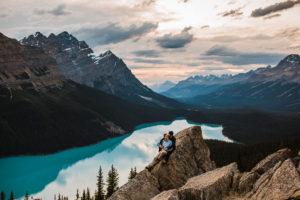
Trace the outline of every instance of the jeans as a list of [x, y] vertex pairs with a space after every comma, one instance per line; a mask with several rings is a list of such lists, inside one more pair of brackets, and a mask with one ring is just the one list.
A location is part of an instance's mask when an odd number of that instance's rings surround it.
[[166, 161], [168, 161], [169, 157], [173, 152], [175, 150], [171, 151], [168, 151], [164, 159]]

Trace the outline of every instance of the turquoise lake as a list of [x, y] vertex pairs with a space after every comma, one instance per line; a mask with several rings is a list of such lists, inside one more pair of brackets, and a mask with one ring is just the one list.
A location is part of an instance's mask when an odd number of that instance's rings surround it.
[[15, 198], [20, 199], [24, 197], [27, 190], [31, 197], [46, 200], [54, 199], [54, 195], [59, 193], [65, 196], [68, 196], [70, 200], [75, 199], [76, 190], [79, 189], [80, 195], [88, 186], [93, 195], [96, 188], [97, 174], [100, 164], [103, 170], [105, 178], [112, 163], [119, 172], [119, 186], [127, 182], [128, 175], [131, 167], [136, 167], [138, 171], [142, 170], [153, 158], [156, 154], [158, 150], [156, 145], [162, 137], [163, 133], [173, 130], [176, 133], [181, 130], [189, 127], [193, 125], [198, 125], [202, 127], [203, 137], [206, 139], [215, 139], [232, 142], [222, 134], [222, 126], [196, 123], [180, 118], [170, 122], [165, 122], [145, 124], [138, 126], [134, 132], [123, 136], [106, 140], [93, 145], [65, 150], [55, 154], [35, 156], [21, 156], [5, 158], [0, 159], [0, 191], [4, 191], [7, 199], [11, 191], [14, 191]]

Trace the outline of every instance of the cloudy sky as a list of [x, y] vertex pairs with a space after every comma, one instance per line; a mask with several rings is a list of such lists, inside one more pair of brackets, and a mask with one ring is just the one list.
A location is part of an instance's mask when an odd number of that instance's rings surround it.
[[10, 37], [20, 39], [28, 35], [39, 31], [46, 35], [53, 33], [57, 34], [63, 31], [68, 31], [81, 40], [85, 40], [97, 54], [110, 49], [118, 56], [122, 58], [135, 75], [145, 84], [159, 83], [165, 80], [179, 81], [193, 75], [219, 74], [229, 73], [233, 74], [243, 72], [269, 64], [274, 65], [285, 56], [291, 53], [300, 53], [300, 0], [215, 0], [209, 1], [195, 0], [50, 0], [0, 0], [0, 31]]

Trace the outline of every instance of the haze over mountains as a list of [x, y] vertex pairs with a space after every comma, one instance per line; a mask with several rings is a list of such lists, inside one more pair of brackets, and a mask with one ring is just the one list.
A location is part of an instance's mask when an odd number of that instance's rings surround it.
[[164, 92], [168, 90], [176, 85], [177, 84], [171, 81], [167, 80], [166, 81], [160, 84], [155, 84], [150, 86], [150, 88], [156, 92], [160, 92], [158, 93]]
[[300, 111], [300, 56], [296, 54], [291, 54], [280, 61], [278, 65], [272, 68], [269, 66], [245, 73], [234, 75], [223, 75], [219, 77], [213, 75], [205, 76], [194, 76], [180, 82], [175, 86], [162, 94], [179, 100], [186, 103], [196, 105], [207, 108], [224, 108], [251, 107], [263, 109], [287, 111]]
[[39, 32], [24, 38], [20, 42], [23, 44], [33, 46], [41, 47], [45, 52], [56, 60], [60, 69], [66, 77], [76, 82], [98, 89], [107, 93], [112, 94], [135, 103], [153, 106], [167, 107], [172, 108], [183, 107], [183, 104], [179, 103], [174, 100], [158, 94], [154, 92], [146, 86], [141, 83], [131, 72], [126, 65], [123, 60], [118, 57], [110, 51], [105, 52], [99, 56], [95, 56], [92, 49], [83, 41], [79, 41], [72, 35], [65, 31], [57, 35], [52, 33], [47, 37]]

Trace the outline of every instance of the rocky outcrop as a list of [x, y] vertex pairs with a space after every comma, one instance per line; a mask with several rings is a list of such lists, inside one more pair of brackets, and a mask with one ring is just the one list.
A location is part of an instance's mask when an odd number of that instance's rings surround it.
[[242, 193], [249, 192], [252, 188], [253, 185], [259, 177], [277, 164], [278, 162], [283, 161], [290, 157], [291, 153], [292, 152], [288, 149], [282, 149], [268, 156], [257, 164], [250, 172], [247, 172], [242, 175], [239, 182], [238, 189], [240, 193]]
[[176, 151], [171, 155], [167, 166], [161, 162], [154, 167], [151, 172], [158, 179], [160, 186], [160, 190], [166, 190], [180, 187], [180, 186], [184, 185], [188, 178], [198, 175], [211, 170], [215, 168], [214, 162], [210, 160], [210, 152], [204, 140], [203, 140], [201, 128], [200, 126], [194, 126], [183, 130], [176, 134], [176, 140], [177, 138], [176, 147]]
[[[147, 179], [141, 178], [146, 174], [156, 180], [158, 184], [154, 181], [152, 181], [151, 187], [157, 187], [157, 190], [160, 191], [172, 189], [177, 188], [185, 184], [188, 179], [192, 177], [206, 172], [215, 169], [215, 163], [210, 160], [210, 153], [209, 149], [205, 143], [203, 139], [202, 134], [201, 127], [197, 126], [192, 127], [188, 128], [181, 131], [175, 135], [177, 140], [176, 145], [176, 149], [170, 157], [167, 165], [161, 162], [154, 167], [151, 172], [146, 173], [145, 171], [140, 172], [137, 177], [127, 183], [118, 190], [114, 194], [110, 199], [125, 199], [129, 200], [142, 199], [149, 199], [155, 196], [154, 192], [149, 192], [149, 187], [140, 187], [139, 186], [137, 190], [137, 185], [143, 185]], [[169, 196], [175, 198], [176, 194], [171, 193], [173, 192], [168, 192], [162, 196]], [[130, 194], [138, 192], [140, 196], [136, 198], [135, 194]], [[153, 193], [153, 196], [149, 195]], [[168, 197], [163, 197], [164, 199]]]
[[297, 169], [300, 157], [291, 158], [291, 150], [287, 149], [282, 149], [268, 156], [257, 164], [250, 172], [240, 173], [237, 164], [233, 163], [223, 167], [215, 169], [214, 164], [209, 158], [209, 151], [202, 137], [200, 126], [195, 126], [184, 130], [176, 134], [177, 141], [176, 150], [170, 157], [168, 165], [161, 163], [157, 164], [151, 172], [145, 171], [140, 172], [137, 177], [130, 181], [119, 189], [110, 199], [122, 199], [133, 200], [138, 199], [165, 200], [241, 200], [279, 200], [288, 199], [292, 200], [300, 199], [300, 177]]
[[164, 191], [151, 199], [152, 200], [163, 200], [161, 199], [166, 200], [179, 200], [178, 191], [177, 189], [171, 189], [173, 190]]
[[259, 178], [255, 183], [253, 187], [252, 191], [245, 195], [245, 199], [249, 199], [253, 200], [260, 199], [270, 200], [281, 199], [296, 199], [296, 198], [300, 199], [300, 177], [294, 165], [290, 159], [288, 159], [283, 162], [279, 161], [274, 167], [270, 169]]
[[148, 170], [144, 170], [138, 174], [135, 178], [131, 180], [123, 186], [108, 199], [113, 200], [135, 200], [133, 199], [140, 200], [147, 200], [156, 195], [160, 192], [158, 188], [159, 188], [159, 185], [157, 180], [155, 176], [153, 176]]
[[186, 200], [214, 199], [215, 200], [222, 199], [223, 197], [228, 195], [231, 188], [233, 178], [234, 174], [239, 172], [236, 163], [231, 164], [214, 170], [189, 179], [185, 185], [178, 189], [179, 199]]

